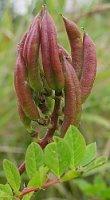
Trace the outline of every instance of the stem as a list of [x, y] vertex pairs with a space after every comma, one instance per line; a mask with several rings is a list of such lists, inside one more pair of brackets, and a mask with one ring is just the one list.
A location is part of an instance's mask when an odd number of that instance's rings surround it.
[[[24, 188], [21, 193], [19, 197], [18, 195], [18, 198], [22, 197], [27, 194], [31, 192], [36, 192], [40, 189], [38, 187], [35, 187], [31, 188]], [[55, 179], [51, 181], [44, 184], [43, 183], [42, 189], [45, 189], [55, 184], [60, 183], [60, 179]]]
[[97, 7], [93, 10], [89, 11], [85, 13], [82, 13], [80, 16], [76, 17], [75, 21], [77, 22], [78, 21], [81, 19], [85, 18], [86, 17], [90, 17], [96, 14], [98, 14], [106, 12], [110, 12], [110, 4], [108, 3], [106, 4], [104, 4]]
[[57, 127], [57, 124], [60, 107], [61, 95], [61, 93], [58, 97], [56, 93], [55, 98], [55, 102], [53, 112], [51, 116], [51, 121], [52, 127], [50, 128], [45, 136], [40, 143], [39, 143], [42, 148], [44, 149], [45, 147], [51, 140]]
[[[61, 93], [59, 94], [55, 93], [55, 102], [53, 112], [51, 116], [51, 122], [52, 126], [47, 132], [47, 133], [44, 138], [40, 141], [39, 145], [40, 145], [43, 150], [45, 147], [51, 140], [57, 127], [58, 116], [59, 114], [60, 107], [61, 97]], [[19, 167], [19, 173], [22, 174], [25, 170], [25, 162], [23, 162]]]

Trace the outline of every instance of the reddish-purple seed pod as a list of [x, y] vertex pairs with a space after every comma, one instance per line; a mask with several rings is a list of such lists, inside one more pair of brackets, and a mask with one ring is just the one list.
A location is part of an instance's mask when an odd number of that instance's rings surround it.
[[25, 40], [23, 47], [23, 50], [22, 55], [25, 62], [26, 65], [27, 63], [27, 46], [29, 39], [32, 29], [33, 26], [35, 22], [36, 18], [37, 17], [35, 17], [32, 22], [28, 31], [27, 32]]
[[83, 62], [82, 75], [80, 81], [82, 97], [82, 103], [84, 102], [90, 93], [95, 79], [96, 73], [97, 60], [96, 57], [96, 51], [95, 46], [92, 40], [87, 33], [84, 33], [83, 42], [83, 49], [84, 53], [83, 58]]
[[82, 64], [83, 60], [83, 47], [81, 35], [80, 31], [78, 27], [74, 22], [67, 19], [63, 17], [64, 22], [68, 37], [70, 42], [71, 50], [72, 60], [73, 66], [75, 70], [78, 77], [79, 79], [81, 75]]
[[66, 132], [67, 130], [71, 123], [77, 126], [79, 125], [81, 110], [81, 95], [80, 84], [74, 69], [68, 59], [63, 53], [63, 50], [61, 53], [61, 51], [59, 52], [62, 64], [65, 80], [65, 99], [64, 114], [63, 125], [62, 123], [61, 131], [62, 137]]
[[[25, 63], [23, 57], [23, 50], [25, 41], [27, 37], [27, 32], [23, 37], [21, 41], [20, 42], [18, 52], [18, 56], [16, 64], [16, 67], [14, 75], [14, 82], [16, 91], [18, 98], [18, 100], [20, 107], [17, 108], [21, 108], [22, 108], [22, 112], [21, 111], [21, 109], [19, 109], [20, 113], [25, 114], [27, 117], [28, 118], [32, 120], [37, 120], [38, 116], [39, 118], [39, 113], [34, 101], [33, 102], [33, 97], [31, 93], [31, 90], [29, 86], [27, 74], [27, 69], [25, 65]], [[35, 111], [33, 111], [34, 109], [35, 107]], [[29, 103], [28, 101], [29, 99]], [[31, 112], [32, 109], [32, 113]], [[32, 105], [32, 108], [31, 107]], [[35, 112], [37, 113], [34, 113]]]
[[17, 48], [18, 51], [18, 55], [19, 53], [19, 52], [23, 52], [24, 44], [27, 37], [27, 33], [28, 35], [27, 31], [22, 38], [19, 44], [18, 45], [18, 50]]
[[40, 12], [37, 16], [35, 16], [31, 24], [27, 33], [27, 35], [24, 43], [23, 50], [23, 54], [22, 54], [25, 62], [27, 65], [27, 45], [31, 34], [31, 30], [32, 31], [34, 26], [35, 26], [36, 19], [37, 19], [39, 15], [40, 17]]
[[41, 25], [41, 44], [42, 60], [45, 76], [49, 86], [53, 89], [56, 90], [61, 90], [64, 86], [64, 78], [62, 70], [62, 68], [59, 57], [57, 41], [56, 31], [55, 26], [53, 20], [48, 12], [47, 8], [44, 8], [44, 14]]
[[80, 83], [77, 76], [75, 71], [68, 59], [67, 57], [67, 63], [73, 77], [73, 79], [75, 86], [76, 101], [76, 111], [75, 116], [74, 125], [79, 126], [80, 119], [82, 107], [81, 104], [81, 92]]
[[31, 133], [32, 131], [31, 123], [31, 119], [26, 116], [19, 102], [18, 103], [18, 110], [19, 116], [21, 120], [21, 121], [24, 125], [27, 130]]
[[31, 89], [30, 89], [27, 76], [27, 72], [25, 64], [23, 60], [23, 58], [21, 54], [19, 53], [16, 64], [15, 75], [14, 74], [15, 81], [14, 79], [15, 85], [15, 87], [18, 99], [23, 110], [27, 117], [28, 117], [32, 120], [38, 121], [37, 120], [40, 116], [39, 117], [39, 112], [37, 107], [33, 99], [33, 97], [31, 93]]
[[29, 81], [30, 85], [33, 89], [33, 90], [37, 92], [41, 92], [43, 89], [42, 81], [40, 75], [39, 63], [38, 60], [39, 56], [40, 40], [40, 28], [41, 18], [39, 14], [34, 22], [33, 28], [32, 26], [30, 33], [30, 34], [28, 38], [27, 49], [27, 68]]
[[62, 65], [65, 79], [65, 84], [64, 91], [65, 97], [64, 114], [63, 123], [61, 127], [61, 134], [63, 137], [70, 125], [71, 123], [72, 125], [75, 119], [76, 107], [76, 102], [75, 85], [73, 80], [73, 76], [72, 76], [70, 68], [69, 68], [65, 58], [63, 57], [62, 61]]

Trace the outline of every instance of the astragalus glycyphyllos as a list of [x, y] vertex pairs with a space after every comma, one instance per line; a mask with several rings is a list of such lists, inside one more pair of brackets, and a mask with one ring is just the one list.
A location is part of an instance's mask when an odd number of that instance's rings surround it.
[[64, 136], [68, 128], [72, 124], [79, 127], [80, 119], [82, 108], [82, 104], [88, 96], [92, 88], [96, 73], [96, 54], [95, 47], [93, 43], [91, 38], [85, 33], [82, 42], [82, 35], [78, 26], [73, 22], [64, 17], [63, 18], [64, 23], [65, 27], [68, 37], [70, 45], [71, 51], [71, 57], [64, 47], [60, 45], [57, 41], [57, 33], [55, 25], [53, 20], [48, 10], [46, 5], [44, 5], [41, 10], [38, 14], [33, 20], [27, 32], [23, 37], [20, 43], [18, 51], [18, 56], [16, 64], [15, 77], [15, 87], [21, 109], [19, 115], [22, 114], [21, 119], [22, 122], [25, 121], [25, 114], [30, 121], [34, 121], [38, 122], [37, 127], [41, 125], [45, 126], [46, 133], [41, 142], [43, 147], [50, 141], [54, 134], [57, 129], [60, 130], [61, 136]]

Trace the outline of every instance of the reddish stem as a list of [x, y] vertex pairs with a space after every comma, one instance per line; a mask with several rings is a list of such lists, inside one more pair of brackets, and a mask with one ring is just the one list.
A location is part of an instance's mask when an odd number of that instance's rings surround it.
[[[51, 116], [51, 122], [52, 126], [48, 131], [44, 138], [40, 141], [39, 145], [40, 145], [43, 150], [45, 147], [51, 140], [57, 127], [58, 118], [60, 107], [61, 97], [61, 93], [59, 94], [55, 93], [55, 102], [53, 112]], [[19, 167], [19, 171], [21, 175], [25, 170], [25, 162], [23, 162]]]
[[[20, 197], [21, 197], [31, 192], [36, 192], [40, 189], [38, 187], [34, 187], [32, 188], [24, 188], [20, 195]], [[44, 184], [43, 183], [42, 189], [45, 189], [55, 184], [60, 183], [60, 179], [55, 179], [51, 181]]]
[[52, 127], [50, 128], [45, 136], [40, 142], [40, 144], [39, 142], [40, 146], [44, 149], [45, 147], [51, 140], [57, 127], [58, 115], [59, 115], [60, 105], [61, 97], [60, 96], [56, 96], [55, 99], [55, 103], [53, 112], [51, 116], [51, 123]]

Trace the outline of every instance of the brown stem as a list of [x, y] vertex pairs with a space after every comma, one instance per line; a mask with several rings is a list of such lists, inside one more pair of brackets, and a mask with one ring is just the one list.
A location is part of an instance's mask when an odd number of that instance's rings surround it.
[[[61, 94], [62, 93], [57, 94], [59, 93], [55, 93], [55, 102], [53, 112], [51, 116], [51, 124], [52, 126], [48, 131], [44, 138], [39, 142], [41, 143], [39, 143], [42, 149], [46, 148], [45, 147], [51, 140], [57, 127], [58, 116], [60, 108]], [[22, 174], [25, 170], [25, 162], [23, 162], [19, 167], [19, 173]]]
[[[21, 196], [17, 196], [21, 198], [22, 197], [27, 194], [31, 192], [36, 192], [40, 189], [38, 187], [35, 187], [31, 188], [24, 188], [20, 195]], [[60, 183], [60, 179], [55, 179], [51, 181], [44, 184], [43, 183], [42, 189], [45, 189], [55, 184]]]
[[110, 10], [110, 3], [106, 4], [104, 4], [97, 7], [95, 9], [82, 14], [80, 16], [76, 17], [75, 21], [77, 22], [78, 21], [83, 18], [88, 17], [90, 17], [96, 14], [104, 13], [105, 12], [109, 12]]
[[45, 136], [40, 142], [41, 143], [39, 143], [42, 148], [46, 148], [45, 147], [51, 140], [57, 127], [58, 116], [60, 107], [61, 95], [61, 93], [59, 97], [56, 93], [55, 100], [54, 109], [52, 114], [51, 117], [51, 123], [52, 127], [50, 128]]

